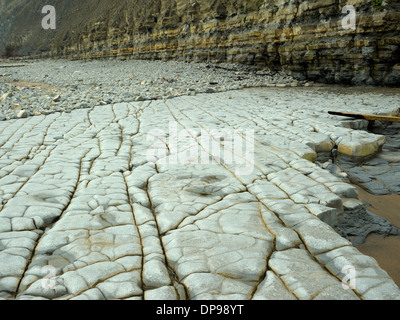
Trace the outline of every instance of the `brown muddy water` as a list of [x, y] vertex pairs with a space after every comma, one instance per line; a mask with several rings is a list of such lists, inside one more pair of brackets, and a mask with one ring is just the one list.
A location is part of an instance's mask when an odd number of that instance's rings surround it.
[[[400, 236], [393, 236], [383, 237], [372, 232], [367, 238], [364, 244], [354, 246], [361, 252], [372, 257], [377, 261], [381, 268], [385, 270], [400, 288]], [[354, 186], [358, 189], [359, 194], [359, 198], [369, 204], [368, 210], [386, 219], [396, 226], [400, 228], [400, 195], [373, 195], [358, 186]]]

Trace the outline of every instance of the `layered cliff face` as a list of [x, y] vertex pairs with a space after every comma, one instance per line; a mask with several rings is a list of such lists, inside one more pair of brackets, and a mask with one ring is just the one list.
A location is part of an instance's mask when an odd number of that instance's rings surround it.
[[[129, 58], [152, 59], [176, 59], [190, 61], [202, 61], [244, 63], [289, 72], [300, 78], [331, 83], [386, 85], [399, 86], [400, 80], [400, 3], [376, 0], [312, 0], [308, 1], [294, 0], [237, 0], [123, 0], [118, 2], [107, 0], [68, 1], [62, 0], [52, 1], [57, 11], [57, 30], [45, 30], [41, 29], [41, 8], [48, 3], [42, 0], [34, 1], [21, 0], [19, 8], [14, 7], [12, 32], [5, 42], [18, 43], [21, 49], [20, 53], [46, 57], [66, 57], [74, 59], [124, 56]], [[342, 21], [349, 14], [341, 12], [345, 5], [353, 5], [356, 11], [355, 30], [343, 28]], [[4, 16], [0, 22], [4, 23]]]

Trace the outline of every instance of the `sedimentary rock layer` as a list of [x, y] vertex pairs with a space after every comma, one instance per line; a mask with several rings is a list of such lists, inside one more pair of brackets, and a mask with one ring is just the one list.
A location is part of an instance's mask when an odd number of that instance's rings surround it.
[[[356, 0], [313, 0], [309, 1], [291, 0], [274, 1], [270, 0], [236, 1], [209, 0], [205, 1], [184, 1], [180, 0], [152, 1], [127, 0], [116, 3], [108, 0], [96, 1], [69, 1], [69, 6], [60, 0], [54, 2], [58, 15], [57, 30], [41, 30], [40, 1], [25, 6], [14, 22], [14, 32], [9, 41], [22, 45], [23, 53], [38, 54], [32, 50], [39, 46], [45, 57], [65, 56], [75, 59], [88, 58], [115, 57], [119, 56], [144, 59], [181, 59], [191, 61], [229, 62], [250, 64], [291, 72], [300, 78], [333, 83], [396, 85], [400, 84], [400, 57], [399, 36], [400, 15], [398, 3]], [[352, 5], [356, 11], [355, 29], [345, 29], [342, 23], [349, 14], [341, 10], [347, 5]], [[24, 24], [24, 16], [35, 17], [37, 23]]]

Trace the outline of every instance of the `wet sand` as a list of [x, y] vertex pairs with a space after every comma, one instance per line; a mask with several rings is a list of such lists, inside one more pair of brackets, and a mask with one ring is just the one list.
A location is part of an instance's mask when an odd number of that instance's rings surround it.
[[[400, 236], [393, 236], [383, 237], [377, 234], [372, 233], [367, 238], [364, 244], [356, 246], [361, 252], [376, 259], [381, 268], [385, 270], [389, 274], [400, 288]], [[359, 186], [355, 186], [358, 190], [360, 199], [370, 204], [368, 210], [386, 219], [396, 226], [400, 228], [400, 195], [390, 195], [378, 196], [370, 194]]]

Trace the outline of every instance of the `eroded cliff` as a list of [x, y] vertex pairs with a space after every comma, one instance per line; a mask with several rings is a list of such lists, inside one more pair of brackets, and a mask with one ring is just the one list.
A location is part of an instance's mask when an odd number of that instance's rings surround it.
[[[197, 1], [193, 0], [123, 0], [118, 2], [107, 0], [70, 1], [56, 0], [52, 4], [57, 10], [57, 30], [45, 30], [41, 29], [42, 8], [47, 2], [42, 0], [36, 1], [21, 1], [18, 7], [15, 3], [9, 15], [13, 15], [11, 32], [4, 43], [18, 44], [21, 54], [45, 57], [66, 57], [71, 59], [117, 57], [148, 59], [176, 59], [190, 61], [202, 61], [243, 63], [289, 72], [300, 78], [331, 83], [383, 85], [399, 86], [400, 80], [400, 3], [375, 0], [312, 0], [308, 1], [292, 0], [254, 0], [250, 1], [208, 0]], [[347, 14], [342, 12], [342, 7], [352, 5], [356, 11], [356, 30], [343, 28], [342, 22]], [[3, 10], [7, 1], [3, 1]], [[4, 16], [1, 21], [6, 24]]]

